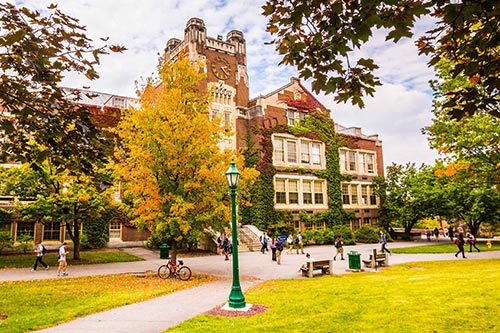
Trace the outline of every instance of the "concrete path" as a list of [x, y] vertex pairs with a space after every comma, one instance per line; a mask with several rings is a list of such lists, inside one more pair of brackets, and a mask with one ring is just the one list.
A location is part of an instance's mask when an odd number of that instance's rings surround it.
[[[219, 277], [217, 281], [150, 300], [83, 317], [39, 332], [53, 333], [124, 332], [156, 333], [164, 330], [190, 318], [210, 310], [227, 302], [232, 283], [232, 262], [223, 260], [222, 256], [214, 255], [210, 256], [183, 258], [186, 265], [190, 267], [194, 273], [213, 275]], [[274, 279], [303, 278], [297, 270], [305, 260], [305, 256], [301, 254], [287, 254], [285, 249], [280, 266], [271, 260], [271, 255], [258, 252], [239, 252], [240, 282], [244, 291], [266, 280]], [[115, 274], [137, 272], [154, 272], [166, 261], [159, 259], [158, 253], [142, 248], [126, 249], [126, 251], [145, 258], [143, 262], [105, 264], [101, 265], [73, 266], [68, 267], [69, 277]], [[391, 255], [389, 261], [391, 265], [414, 261], [457, 260], [464, 260], [486, 258], [500, 258], [500, 250], [495, 252], [467, 253], [469, 259], [456, 259], [453, 254], [443, 254]], [[47, 271], [32, 272], [28, 269], [14, 269], [0, 270], [0, 281], [30, 280], [55, 278], [55, 268], [51, 268]], [[333, 246], [312, 246], [305, 249], [314, 259], [330, 259], [335, 251]], [[374, 248], [380, 249], [376, 243], [344, 247], [345, 253], [355, 250], [361, 253], [361, 259], [367, 258]], [[345, 254], [345, 261], [338, 258], [334, 263], [334, 274], [347, 274], [348, 258]], [[399, 242], [390, 244], [390, 248], [423, 245], [428, 243]]]

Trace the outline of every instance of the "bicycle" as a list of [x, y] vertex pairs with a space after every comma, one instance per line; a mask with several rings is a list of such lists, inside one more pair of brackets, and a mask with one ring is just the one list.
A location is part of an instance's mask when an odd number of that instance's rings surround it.
[[161, 265], [158, 269], [158, 276], [163, 279], [169, 278], [173, 276], [181, 280], [185, 281], [189, 280], [192, 274], [191, 270], [188, 266], [184, 266], [183, 260], [178, 260], [178, 265], [174, 264], [169, 257], [167, 264]]

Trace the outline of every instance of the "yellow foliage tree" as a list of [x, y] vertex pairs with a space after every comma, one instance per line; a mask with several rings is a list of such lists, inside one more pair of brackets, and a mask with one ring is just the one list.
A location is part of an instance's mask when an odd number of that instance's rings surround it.
[[217, 145], [226, 134], [219, 121], [210, 119], [208, 111], [210, 99], [208, 93], [200, 90], [200, 83], [206, 75], [201, 70], [203, 62], [191, 64], [189, 59], [182, 57], [174, 63], [160, 62], [157, 80], [153, 78], [148, 79], [140, 95], [141, 109], [127, 111], [117, 130], [122, 141], [122, 147], [117, 152], [116, 172], [124, 183], [125, 197], [129, 196], [134, 216], [133, 222], [139, 227], [145, 228], [170, 243], [172, 259], [175, 260], [179, 242], [191, 243], [197, 241], [205, 228], [212, 227], [216, 230], [221, 230], [228, 225], [230, 210], [223, 203], [223, 198], [228, 189], [224, 173], [228, 167], [231, 156], [231, 152], [222, 152]]

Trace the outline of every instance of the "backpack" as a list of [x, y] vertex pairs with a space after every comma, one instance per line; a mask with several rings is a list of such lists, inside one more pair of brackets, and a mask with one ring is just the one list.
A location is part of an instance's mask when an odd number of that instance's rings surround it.
[[280, 251], [284, 250], [283, 249], [283, 246], [281, 242], [279, 240], [275, 245], [277, 250]]
[[456, 239], [455, 242], [456, 245], [459, 245], [460, 241], [459, 239]]
[[342, 245], [342, 241], [341, 243], [340, 239], [337, 239], [335, 242], [334, 246], [337, 248], [340, 248]]
[[47, 252], [47, 250], [43, 244], [42, 245], [42, 253], [41, 251], [42, 255], [45, 255]]
[[300, 241], [298, 236], [296, 236], [294, 242], [296, 243], [294, 244], [299, 244]]

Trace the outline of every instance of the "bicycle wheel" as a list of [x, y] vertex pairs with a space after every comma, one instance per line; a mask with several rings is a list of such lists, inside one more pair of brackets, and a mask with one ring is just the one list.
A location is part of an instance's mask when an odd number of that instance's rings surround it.
[[158, 269], [158, 276], [163, 279], [165, 279], [169, 278], [172, 274], [172, 272], [169, 266], [167, 265], [161, 265]]
[[191, 272], [190, 268], [186, 266], [183, 266], [179, 268], [177, 272], [177, 275], [180, 280], [186, 281], [190, 279], [192, 273]]

